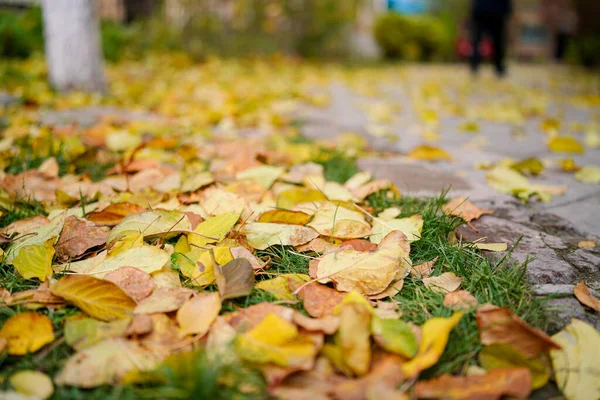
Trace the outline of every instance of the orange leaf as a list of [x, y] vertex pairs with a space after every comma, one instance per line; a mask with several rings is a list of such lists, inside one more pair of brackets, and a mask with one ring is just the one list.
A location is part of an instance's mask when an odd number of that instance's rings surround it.
[[581, 281], [574, 289], [574, 293], [577, 299], [583, 304], [595, 310], [596, 311], [600, 312], [600, 300], [593, 296], [591, 294], [589, 290], [584, 281]]
[[117, 203], [109, 206], [98, 212], [94, 212], [87, 214], [86, 219], [100, 225], [114, 226], [120, 223], [127, 216], [145, 211], [145, 209], [135, 204], [125, 203]]
[[493, 214], [494, 210], [485, 209], [481, 209], [471, 202], [467, 200], [463, 197], [458, 197], [451, 200], [450, 202], [443, 206], [443, 210], [446, 214], [450, 214], [455, 216], [459, 216], [467, 222], [477, 219], [486, 214]]

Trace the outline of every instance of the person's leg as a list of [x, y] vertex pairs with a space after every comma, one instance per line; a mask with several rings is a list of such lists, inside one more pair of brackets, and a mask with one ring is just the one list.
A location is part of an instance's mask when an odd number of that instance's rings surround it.
[[483, 34], [483, 29], [484, 25], [481, 20], [474, 18], [471, 23], [472, 51], [470, 62], [471, 69], [473, 73], [477, 73], [481, 62], [480, 46]]
[[494, 61], [496, 72], [499, 76], [504, 76], [506, 72], [505, 60], [506, 50], [506, 21], [504, 17], [499, 17], [490, 22], [490, 31], [494, 48]]

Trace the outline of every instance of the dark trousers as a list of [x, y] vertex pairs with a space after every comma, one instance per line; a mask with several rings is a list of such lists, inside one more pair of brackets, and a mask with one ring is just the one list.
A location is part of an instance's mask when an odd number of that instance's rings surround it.
[[565, 33], [557, 33], [555, 37], [555, 50], [554, 52], [555, 60], [560, 62], [564, 59], [569, 43], [570, 35]]
[[492, 41], [494, 50], [493, 55], [493, 59], [497, 74], [501, 76], [505, 74], [506, 70], [505, 64], [506, 44], [506, 18], [503, 16], [474, 16], [472, 23], [472, 36], [473, 52], [471, 58], [471, 67], [473, 72], [477, 72], [482, 60], [480, 49], [481, 42], [484, 35], [488, 35]]

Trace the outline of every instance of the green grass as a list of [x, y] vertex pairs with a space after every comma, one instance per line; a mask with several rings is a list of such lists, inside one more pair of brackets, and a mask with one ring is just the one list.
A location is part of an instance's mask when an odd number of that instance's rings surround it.
[[47, 215], [45, 208], [41, 203], [34, 199], [22, 199], [14, 201], [15, 202], [2, 211], [2, 215], [0, 218], [0, 228], [7, 226], [16, 221], [27, 218], [39, 215]]
[[340, 151], [332, 151], [323, 149], [316, 156], [313, 161], [323, 166], [325, 179], [329, 181], [334, 181], [340, 183], [344, 183], [354, 175], [360, 171], [356, 163], [356, 159]]
[[[377, 213], [388, 207], [397, 206], [402, 208], [401, 218], [419, 213], [423, 216], [424, 226], [421, 239], [411, 244], [411, 260], [416, 264], [437, 258], [434, 275], [449, 271], [463, 278], [462, 288], [472, 293], [480, 303], [488, 303], [508, 307], [530, 324], [543, 329], [547, 323], [544, 311], [544, 303], [533, 295], [532, 290], [525, 278], [525, 265], [514, 265], [508, 256], [498, 261], [482, 256], [480, 251], [472, 247], [465, 247], [451, 241], [450, 234], [463, 223], [461, 219], [441, 213], [441, 208], [445, 201], [444, 194], [436, 198], [417, 199], [408, 197], [398, 199], [383, 193], [376, 193], [367, 199], [368, 205]], [[256, 377], [255, 372], [238, 363], [220, 364], [210, 361], [201, 352], [191, 361], [189, 367], [177, 369], [164, 365], [157, 370], [158, 375], [166, 377], [161, 384], [150, 387], [127, 387], [121, 388], [103, 387], [87, 391], [74, 388], [58, 388], [53, 399], [134, 399], [143, 397], [170, 398], [259, 398], [256, 393], [243, 393], [234, 387], [219, 384], [223, 379], [239, 370], [239, 375], [254, 381]], [[466, 313], [453, 331], [444, 354], [436, 365], [423, 373], [423, 377], [432, 377], [447, 373], [458, 373], [476, 362], [476, 356], [481, 348], [474, 311]], [[420, 325], [432, 317], [446, 317], [452, 314], [451, 310], [443, 306], [443, 295], [427, 290], [420, 280], [409, 276], [405, 280], [404, 288], [391, 300], [398, 301], [404, 320]], [[23, 357], [6, 357], [0, 361], [1, 375], [6, 377], [15, 371], [28, 368], [38, 369], [54, 375], [73, 351], [64, 343], [55, 346], [41, 357], [43, 351]], [[257, 256], [271, 263], [265, 274], [256, 276], [257, 281], [271, 278], [283, 273], [308, 273], [309, 260], [314, 254], [299, 254], [291, 247], [273, 246], [266, 250], [257, 252]], [[0, 286], [12, 291], [26, 290], [38, 286], [37, 281], [22, 279], [10, 266], [0, 265]], [[229, 312], [263, 302], [277, 302], [276, 297], [264, 291], [255, 289], [250, 295], [225, 302], [222, 313]], [[63, 320], [77, 310], [69, 307], [61, 310], [37, 310], [48, 315], [53, 322], [57, 338], [62, 336]], [[11, 308], [0, 308], [0, 324], [9, 317], [24, 310], [17, 307]], [[283, 305], [305, 312], [301, 302], [290, 304], [279, 302]], [[208, 290], [217, 290], [213, 284]], [[5, 380], [3, 387], [8, 385]]]

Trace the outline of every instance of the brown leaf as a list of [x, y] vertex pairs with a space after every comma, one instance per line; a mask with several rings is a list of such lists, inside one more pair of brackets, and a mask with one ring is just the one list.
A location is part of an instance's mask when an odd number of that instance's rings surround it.
[[422, 278], [427, 278], [433, 273], [434, 269], [435, 262], [437, 261], [437, 257], [432, 260], [427, 262], [426, 262], [413, 266], [410, 272], [411, 276], [415, 278], [424, 279]]
[[47, 217], [40, 215], [16, 221], [3, 228], [0, 229], [0, 233], [1, 232], [8, 235], [16, 234], [14, 233], [21, 234], [26, 233], [50, 223], [50, 221]]
[[529, 370], [525, 368], [513, 368], [509, 369], [495, 369], [488, 372], [487, 374], [478, 376], [458, 376], [444, 375], [438, 378], [426, 381], [417, 382], [414, 393], [417, 399], [442, 399], [481, 400], [490, 400], [499, 399], [506, 396], [521, 398], [528, 398], [531, 391], [531, 375]]
[[260, 303], [243, 309], [237, 312], [226, 315], [227, 320], [230, 325], [238, 331], [243, 332], [248, 331], [256, 327], [269, 314], [273, 313], [282, 318], [288, 321], [292, 321], [295, 311], [290, 308], [270, 303]]
[[477, 299], [469, 292], [465, 290], [458, 290], [460, 291], [450, 292], [445, 295], [443, 302], [444, 306], [456, 311], [464, 310], [468, 310], [478, 305]]
[[253, 268], [250, 262], [243, 258], [240, 258], [232, 260], [223, 266], [218, 265], [214, 268], [217, 286], [222, 300], [245, 296], [249, 295], [252, 291], [254, 286], [254, 275]]
[[124, 333], [126, 337], [127, 336], [139, 336], [144, 335], [150, 333], [153, 329], [153, 325], [152, 316], [145, 314], [141, 314], [134, 316]]
[[[344, 297], [344, 294], [327, 286], [314, 282], [305, 286], [298, 292], [298, 296], [303, 302], [304, 307], [310, 316], [317, 318], [332, 315], [335, 307], [340, 304]], [[293, 286], [292, 290], [297, 290]]]
[[149, 314], [177, 311], [195, 292], [191, 289], [176, 287], [158, 287], [153, 293], [138, 304], [134, 311], [135, 314]]
[[95, 223], [98, 225], [114, 226], [120, 223], [127, 216], [145, 211], [145, 209], [135, 204], [127, 203], [117, 203], [109, 206], [98, 212], [94, 212], [87, 214], [86, 219]]
[[487, 345], [495, 343], [504, 343], [509, 344], [529, 358], [534, 357], [542, 353], [546, 353], [552, 349], [560, 349], [562, 348], [543, 332], [530, 326], [521, 319], [515, 315], [507, 308], [501, 308], [494, 306], [483, 306], [476, 312], [476, 317], [482, 344]]
[[438, 276], [423, 278], [422, 280], [425, 286], [429, 289], [433, 291], [443, 293], [447, 293], [452, 292], [458, 289], [462, 282], [462, 279], [451, 272], [445, 272]]
[[7, 174], [0, 186], [4, 188], [12, 198], [32, 198], [41, 202], [53, 202], [56, 198], [56, 190], [61, 188], [62, 182], [60, 179], [46, 175], [36, 170], [30, 170], [17, 175]]
[[65, 221], [59, 239], [55, 245], [56, 255], [59, 260], [64, 261], [80, 256], [85, 253], [88, 249], [106, 244], [109, 233], [107, 228], [94, 226], [95, 224], [73, 216], [69, 216]]
[[467, 222], [477, 219], [486, 214], [493, 214], [495, 210], [485, 209], [481, 209], [471, 202], [467, 200], [463, 197], [458, 197], [451, 200], [450, 202], [443, 206], [443, 210], [446, 214], [450, 214], [455, 216], [459, 216]]
[[577, 299], [583, 304], [593, 309], [598, 312], [600, 312], [600, 301], [597, 297], [592, 296], [589, 290], [584, 281], [581, 281], [574, 289], [574, 293]]
[[339, 317], [335, 316], [327, 316], [320, 318], [311, 318], [304, 315], [299, 312], [295, 312], [293, 318], [293, 322], [300, 327], [308, 331], [315, 332], [313, 331], [322, 332], [329, 335], [333, 335], [338, 329], [340, 322]]
[[105, 275], [103, 279], [113, 282], [118, 286], [137, 302], [138, 302], [149, 296], [153, 290], [155, 285], [151, 276], [147, 273], [137, 268], [128, 266], [124, 266]]
[[40, 304], [57, 306], [65, 304], [65, 301], [61, 298], [55, 295], [50, 291], [48, 281], [46, 281], [37, 288], [16, 293], [5, 300], [9, 305], [18, 305], [35, 303]]
[[340, 246], [340, 248], [349, 248], [358, 251], [368, 252], [369, 251], [373, 251], [377, 249], [377, 244], [363, 239], [351, 239], [353, 240], [344, 241]]

